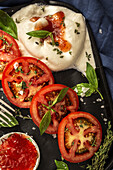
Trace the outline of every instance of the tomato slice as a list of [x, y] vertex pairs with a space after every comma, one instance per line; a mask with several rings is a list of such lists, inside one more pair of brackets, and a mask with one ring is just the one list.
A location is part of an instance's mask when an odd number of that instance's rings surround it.
[[78, 111], [80, 112], [74, 112], [69, 114], [63, 119], [59, 125], [58, 130], [58, 142], [59, 148], [63, 158], [68, 161], [71, 162], [76, 163], [85, 161], [92, 157], [94, 154], [98, 149], [101, 143], [102, 137], [102, 130], [101, 125], [97, 119], [92, 115], [86, 112]]
[[20, 57], [20, 51], [18, 45], [12, 36], [11, 36], [7, 33], [1, 30], [0, 31], [0, 81], [2, 78], [2, 74], [4, 69], [8, 62], [9, 62], [13, 59], [17, 57]]
[[[62, 89], [67, 87], [67, 86], [60, 84], [52, 84], [54, 85], [50, 85], [46, 86], [39, 91], [37, 93], [33, 98], [31, 104], [30, 109], [30, 113], [35, 124], [39, 127], [41, 120], [45, 113], [47, 113], [48, 109], [43, 105], [49, 106], [55, 99], [58, 95], [61, 90]], [[58, 126], [63, 117], [64, 117], [69, 113], [78, 109], [79, 102], [78, 97], [75, 91], [74, 91], [70, 88], [69, 88], [65, 96], [62, 100], [61, 102], [57, 103], [52, 107], [53, 111], [51, 111], [51, 122], [46, 131], [45, 132], [49, 134], [56, 134], [58, 129]]]
[[3, 73], [2, 84], [3, 89], [6, 96], [9, 100], [10, 102], [19, 107], [24, 108], [29, 108], [31, 101], [33, 97], [36, 93], [38, 91], [43, 87], [46, 85], [55, 83], [54, 82], [54, 79], [52, 74], [50, 70], [44, 63], [40, 61], [35, 58], [31, 57], [20, 57], [11, 61], [6, 67]]

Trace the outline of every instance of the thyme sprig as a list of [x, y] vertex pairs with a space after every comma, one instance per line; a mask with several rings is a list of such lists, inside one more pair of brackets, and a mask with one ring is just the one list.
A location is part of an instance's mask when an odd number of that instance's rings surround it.
[[15, 115], [16, 113], [15, 117], [19, 117], [23, 119], [32, 119], [29, 115], [25, 116], [23, 116], [20, 110], [21, 109], [15, 109]]
[[90, 165], [88, 164], [86, 169], [93, 170], [104, 170], [104, 165], [105, 167], [106, 160], [108, 157], [109, 151], [111, 147], [113, 140], [113, 131], [111, 129], [111, 123], [109, 120], [108, 124], [107, 133], [104, 139], [104, 141], [102, 145], [100, 147], [98, 151], [98, 153], [97, 151], [92, 159], [92, 164]]

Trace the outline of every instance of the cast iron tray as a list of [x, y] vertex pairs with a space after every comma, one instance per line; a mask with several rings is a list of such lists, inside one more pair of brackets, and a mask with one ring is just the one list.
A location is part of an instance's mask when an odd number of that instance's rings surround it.
[[[104, 121], [104, 118], [108, 118], [106, 119], [109, 120], [113, 123], [113, 112], [112, 101], [109, 90], [105, 75], [101, 61], [95, 42], [93, 36], [92, 32], [88, 23], [86, 19], [86, 24], [88, 29], [93, 52], [96, 65], [96, 70], [99, 81], [99, 88], [104, 98], [104, 100], [103, 101], [97, 100], [101, 98], [98, 94], [94, 94], [90, 97], [86, 98], [79, 98], [80, 103], [80, 107], [79, 110], [88, 112], [95, 116], [100, 122], [102, 126], [103, 132], [103, 140], [106, 133], [107, 124], [108, 123]], [[47, 134], [40, 135], [38, 127], [34, 124], [32, 120], [25, 120], [21, 118], [17, 118], [19, 122], [19, 126], [14, 127], [10, 128], [0, 128], [0, 136], [9, 132], [22, 132], [27, 133], [31, 136], [32, 136], [39, 146], [41, 154], [41, 160], [39, 165], [38, 170], [56, 170], [56, 166], [54, 162], [55, 158], [57, 160], [61, 160], [61, 155], [58, 147], [57, 138], [53, 138], [51, 135]], [[57, 72], [53, 72], [54, 77], [55, 79], [55, 83], [58, 83], [66, 85], [70, 87], [72, 87], [79, 83], [83, 82], [87, 82], [86, 78], [83, 77], [81, 73], [74, 69], [69, 69], [71, 70]], [[41, 1], [36, 0], [31, 2], [35, 4], [35, 2], [43, 4], [56, 5], [64, 6], [78, 13], [79, 13], [79, 11], [73, 7], [68, 4], [62, 2], [50, 1], [46, 2], [48, 1], [39, 0]], [[91, 159], [82, 163], [76, 164], [65, 161], [68, 165], [70, 170], [75, 170], [75, 169], [79, 170], [86, 169], [86, 167], [87, 163], [91, 163]], [[113, 160], [112, 147], [111, 150], [109, 154], [109, 159], [107, 159], [106, 163], [105, 170], [110, 170], [113, 164]], [[10, 15], [11, 15], [21, 8], [30, 4], [24, 4], [24, 5], [3, 9]], [[0, 92], [0, 98], [1, 98], [11, 106], [15, 109], [17, 107], [11, 104], [5, 96], [3, 92], [1, 90]], [[23, 115], [30, 115], [29, 110], [30, 109], [20, 109]], [[2, 88], [1, 81], [0, 83], [0, 88]]]

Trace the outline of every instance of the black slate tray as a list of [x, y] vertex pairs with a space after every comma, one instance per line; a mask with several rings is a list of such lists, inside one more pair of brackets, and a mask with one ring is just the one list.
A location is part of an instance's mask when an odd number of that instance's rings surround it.
[[[94, 94], [90, 97], [86, 98], [79, 98], [80, 106], [79, 110], [88, 112], [95, 116], [100, 122], [102, 126], [103, 132], [103, 140], [106, 133], [107, 126], [107, 122], [104, 121], [104, 118], [108, 118], [106, 119], [109, 120], [113, 123], [113, 112], [112, 101], [109, 90], [105, 75], [101, 61], [96, 45], [92, 32], [87, 20], [86, 19], [86, 23], [88, 30], [89, 34], [93, 52], [96, 65], [96, 70], [99, 82], [99, 89], [103, 95], [104, 99], [103, 101], [97, 100], [101, 98], [98, 94]], [[55, 170], [56, 168], [54, 161], [55, 159], [60, 160], [61, 160], [61, 155], [58, 146], [57, 138], [53, 138], [51, 135], [47, 134], [40, 135], [38, 127], [34, 124], [32, 120], [25, 120], [21, 118], [17, 118], [19, 122], [19, 126], [14, 127], [10, 128], [0, 128], [0, 136], [7, 133], [12, 132], [22, 132], [27, 133], [31, 136], [33, 136], [33, 138], [37, 143], [39, 146], [41, 154], [41, 160], [39, 165], [38, 170]], [[86, 78], [82, 76], [82, 74], [76, 70], [75, 69], [71, 69], [69, 70], [57, 72], [53, 72], [53, 75], [55, 79], [55, 83], [58, 83], [66, 85], [70, 87], [72, 87], [78, 83], [85, 82], [87, 82]], [[37, 3], [53, 5], [57, 5], [64, 6], [72, 10], [72, 11], [79, 12], [78, 10], [68, 4], [62, 2], [50, 1], [36, 0], [31, 3]], [[91, 163], [91, 159], [82, 163], [76, 164], [65, 161], [68, 165], [70, 170], [75, 170], [75, 169], [79, 170], [86, 169], [86, 164]], [[113, 162], [113, 160], [112, 147], [109, 154], [109, 159], [106, 160], [106, 163], [105, 170], [111, 170]], [[30, 4], [25, 4], [23, 5], [22, 5], [5, 9], [3, 10], [5, 11], [10, 15], [11, 15], [21, 8]], [[18, 109], [17, 107], [11, 104], [5, 96], [3, 92], [4, 91], [0, 91], [0, 98], [6, 102], [12, 107]], [[29, 110], [30, 109], [20, 109], [23, 115], [30, 115]], [[0, 88], [2, 88], [1, 81], [0, 83]]]

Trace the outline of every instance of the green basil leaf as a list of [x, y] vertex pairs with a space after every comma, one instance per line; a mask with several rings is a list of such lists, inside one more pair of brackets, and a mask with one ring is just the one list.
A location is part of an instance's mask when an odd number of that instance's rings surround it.
[[69, 88], [70, 87], [65, 87], [67, 88], [63, 88], [53, 102], [51, 106], [51, 107], [62, 100], [66, 94]]
[[47, 111], [43, 117], [39, 126], [40, 134], [42, 135], [48, 127], [51, 121], [51, 115], [50, 111], [51, 110]]
[[55, 160], [55, 163], [57, 167], [57, 170], [69, 170], [68, 166], [65, 162], [61, 161], [59, 161]]
[[27, 33], [25, 33], [31, 37], [44, 38], [48, 37], [49, 35], [52, 41], [52, 45], [56, 45], [55, 44], [52, 32], [51, 32], [44, 30], [35, 30], [37, 31], [32, 31]]
[[86, 75], [87, 78], [90, 84], [94, 86], [96, 90], [98, 87], [98, 81], [96, 73], [94, 68], [87, 62]]
[[88, 97], [92, 95], [96, 90], [92, 87], [91, 89], [91, 86], [89, 90], [85, 92], [85, 96]]
[[83, 96], [87, 97], [91, 96], [93, 92], [94, 93], [95, 92], [95, 88], [92, 88], [94, 87], [90, 84], [86, 83], [80, 83], [82, 84], [78, 84], [75, 86], [71, 88], [74, 90], [75, 90], [78, 96], [82, 96], [85, 97]]
[[13, 38], [18, 39], [17, 32], [17, 28], [15, 23], [11, 17], [5, 12], [2, 10], [0, 10], [0, 29], [1, 29], [11, 35]]
[[[75, 92], [76, 90], [76, 92], [79, 96], [83, 95], [81, 94], [87, 92], [90, 88], [90, 85], [87, 83], [80, 83], [82, 84], [78, 84], [72, 88]], [[85, 91], [86, 92], [84, 92], [84, 91]]]
[[44, 30], [35, 30], [37, 31], [33, 31], [26, 33], [26, 34], [32, 37], [42, 38], [46, 38], [48, 35], [49, 37], [49, 35], [51, 32]]

